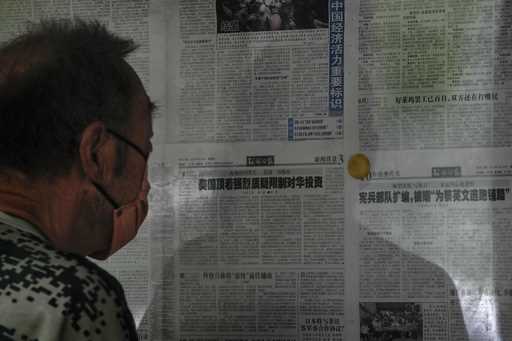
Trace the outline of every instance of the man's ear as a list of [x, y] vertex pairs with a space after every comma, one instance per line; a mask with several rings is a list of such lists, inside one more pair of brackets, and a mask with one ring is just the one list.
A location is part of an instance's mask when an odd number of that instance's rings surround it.
[[85, 176], [98, 183], [103, 183], [109, 175], [108, 169], [113, 166], [108, 164], [111, 163], [114, 157], [114, 146], [112, 143], [108, 143], [109, 139], [109, 134], [103, 122], [95, 121], [87, 126], [82, 133], [79, 149], [80, 159]]

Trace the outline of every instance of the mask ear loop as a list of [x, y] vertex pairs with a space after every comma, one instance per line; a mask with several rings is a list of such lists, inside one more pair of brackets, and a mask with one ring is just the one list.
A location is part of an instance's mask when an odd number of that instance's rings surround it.
[[98, 184], [94, 182], [91, 183], [96, 187], [96, 188], [107, 200], [113, 207], [114, 209], [118, 209], [120, 207], [110, 195]]
[[149, 155], [144, 152], [139, 146], [132, 142], [131, 141], [120, 134], [109, 128], [105, 129], [117, 138], [124, 142], [137, 151], [143, 158], [145, 162], [145, 172], [141, 180], [141, 185], [140, 183], [139, 189], [140, 191], [144, 190], [145, 183], [143, 182], [147, 181], [148, 171], [147, 167], [149, 156]]
[[148, 155], [138, 146], [123, 136], [112, 130], [108, 128], [106, 130], [113, 135], [127, 144], [136, 150], [144, 159], [147, 163], [148, 157]]
[[[106, 130], [117, 138], [121, 140], [136, 150], [143, 158], [145, 162], [145, 174], [143, 175], [142, 182], [139, 187], [140, 191], [145, 185], [145, 179], [147, 179], [147, 167], [148, 155], [139, 147], [135, 144], [130, 141], [123, 136], [112, 130], [108, 128]], [[121, 207], [98, 183], [92, 182], [96, 188], [109, 202], [116, 210]]]

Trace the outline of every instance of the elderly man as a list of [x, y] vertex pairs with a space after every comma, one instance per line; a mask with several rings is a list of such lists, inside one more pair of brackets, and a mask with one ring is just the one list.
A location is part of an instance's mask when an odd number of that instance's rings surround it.
[[149, 186], [147, 178], [147, 159], [152, 150], [150, 139], [153, 134], [151, 115], [153, 106], [136, 74], [123, 58], [136, 48], [133, 42], [113, 35], [98, 23], [51, 21], [32, 26], [28, 31], [0, 47], [0, 340], [137, 340], [136, 329], [119, 282], [85, 257], [105, 259], [132, 239], [146, 216]]

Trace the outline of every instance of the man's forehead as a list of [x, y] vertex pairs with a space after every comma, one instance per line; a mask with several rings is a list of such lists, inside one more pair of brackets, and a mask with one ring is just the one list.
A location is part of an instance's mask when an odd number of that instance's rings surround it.
[[142, 124], [145, 128], [144, 131], [146, 131], [145, 135], [149, 137], [153, 136], [152, 119], [152, 114], [155, 109], [155, 104], [151, 100], [144, 89], [141, 85], [136, 91], [134, 96], [132, 100], [132, 105], [130, 110], [132, 113], [129, 118], [130, 122], [128, 130], [132, 131], [136, 131], [140, 130]]
[[152, 102], [148, 95], [140, 78], [136, 72], [130, 64], [124, 61], [130, 71], [134, 75], [135, 89], [135, 97], [134, 104], [135, 102], [136, 112], [141, 110], [147, 113], [150, 117], [150, 122], [152, 127], [152, 116], [156, 108], [155, 102]]

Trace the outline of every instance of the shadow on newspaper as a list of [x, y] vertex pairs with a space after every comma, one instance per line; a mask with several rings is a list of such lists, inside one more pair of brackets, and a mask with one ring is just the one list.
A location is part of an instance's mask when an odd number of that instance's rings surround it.
[[[478, 336], [468, 337], [461, 304], [454, 283], [448, 274], [439, 266], [401, 249], [392, 243], [379, 238], [374, 256], [381, 261], [375, 264], [380, 269], [370, 274], [364, 267], [365, 274], [360, 275], [360, 296], [359, 313], [360, 340], [369, 341], [407, 341], [438, 340], [479, 341], [484, 340], [485, 330]], [[151, 301], [139, 325], [139, 332], [142, 340], [168, 340], [177, 339], [178, 322], [183, 335], [221, 341], [228, 340], [238, 337], [248, 337], [248, 332], [219, 332], [220, 316], [215, 314], [217, 303], [216, 291], [218, 285], [226, 284], [219, 279], [217, 285], [202, 283], [200, 271], [176, 272], [175, 256], [171, 255], [161, 258], [162, 264], [158, 265], [160, 274], [152, 289]], [[267, 310], [260, 302], [250, 311], [233, 311], [232, 318], [241, 320], [231, 322], [241, 327], [255, 325], [258, 310]], [[205, 255], [204, 245], [211, 245], [212, 235], [204, 235], [183, 245], [178, 252], [189, 255], [194, 252], [200, 255]], [[196, 267], [214, 271], [219, 269], [216, 264], [207, 262], [205, 257], [199, 256]], [[273, 334], [267, 331], [261, 340], [269, 340], [282, 334], [277, 331]], [[299, 313], [292, 323], [295, 330], [300, 323], [301, 317], [300, 308], [295, 306]], [[305, 335], [289, 335], [286, 340], [303, 340]], [[396, 270], [397, 259], [408, 271]], [[178, 282], [189, 287], [185, 290], [178, 291]], [[257, 329], [252, 336], [257, 337], [262, 334]], [[256, 290], [251, 301], [258, 301]], [[336, 341], [342, 338], [332, 336], [329, 340]], [[237, 306], [248, 308], [251, 304], [240, 304]], [[269, 310], [277, 309], [273, 303]], [[188, 302], [180, 302], [180, 297]], [[299, 297], [299, 288], [295, 294]]]

